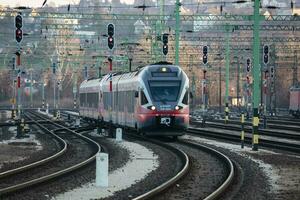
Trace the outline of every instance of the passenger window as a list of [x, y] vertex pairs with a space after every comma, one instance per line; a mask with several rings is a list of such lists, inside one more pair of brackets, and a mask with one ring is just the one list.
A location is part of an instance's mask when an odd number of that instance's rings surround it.
[[141, 91], [141, 105], [144, 105], [148, 103], [148, 101], [143, 91]]

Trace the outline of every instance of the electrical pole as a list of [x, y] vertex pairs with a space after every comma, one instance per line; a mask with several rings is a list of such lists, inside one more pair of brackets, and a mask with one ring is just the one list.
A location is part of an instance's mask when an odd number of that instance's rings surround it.
[[292, 79], [293, 83], [292, 86], [295, 87], [298, 85], [298, 78], [297, 63], [297, 57], [296, 50], [294, 50], [294, 58], [293, 73], [293, 81]]
[[54, 114], [54, 118], [56, 118], [56, 106], [57, 108], [56, 103], [56, 84], [57, 86], [56, 81], [56, 63], [53, 62], [52, 64], [53, 74], [53, 104]]
[[221, 66], [219, 66], [219, 110], [220, 114], [222, 110], [222, 89], [221, 74]]
[[176, 21], [175, 38], [175, 64], [178, 65], [179, 65], [179, 37], [180, 21], [180, 8], [181, 4], [179, 0], [176, 0], [176, 9], [175, 13], [176, 17]]
[[73, 86], [73, 108], [76, 109], [77, 107], [77, 100], [76, 102], [77, 96], [77, 72], [75, 72], [75, 76]]
[[237, 97], [237, 105], [239, 113], [240, 111], [240, 103], [239, 98], [240, 100], [239, 96], [240, 84], [240, 60], [238, 54], [237, 56], [237, 89], [236, 93]]
[[259, 12], [260, 0], [255, 0], [254, 3], [254, 12], [253, 17], [254, 21], [253, 30], [254, 41], [253, 42], [253, 121], [252, 125], [253, 127], [252, 131], [253, 135], [252, 140], [252, 150], [257, 151], [258, 149], [258, 141], [259, 137], [258, 132], [259, 119], [258, 110], [260, 99], [260, 63], [259, 61], [260, 43], [259, 29], [260, 23], [260, 16]]
[[42, 107], [44, 110], [45, 106], [45, 100], [44, 87], [45, 86], [44, 83], [44, 78], [42, 78]]
[[31, 67], [30, 72], [30, 104], [32, 105], [30, 105], [32, 109], [33, 105], [33, 98], [32, 91], [33, 93], [32, 88], [33, 84], [32, 86], [33, 81], [32, 72], [33, 69]]
[[226, 32], [226, 65], [226, 83], [225, 100], [225, 124], [227, 124], [229, 119], [229, 74], [230, 56], [230, 48], [229, 44], [230, 36], [230, 26], [228, 25], [225, 26]]

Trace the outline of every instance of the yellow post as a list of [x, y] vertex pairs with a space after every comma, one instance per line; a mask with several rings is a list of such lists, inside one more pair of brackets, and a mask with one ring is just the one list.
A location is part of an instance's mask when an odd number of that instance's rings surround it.
[[244, 116], [244, 112], [242, 112], [241, 117], [241, 148], [244, 148], [244, 135], [245, 137], [244, 126], [245, 120]]

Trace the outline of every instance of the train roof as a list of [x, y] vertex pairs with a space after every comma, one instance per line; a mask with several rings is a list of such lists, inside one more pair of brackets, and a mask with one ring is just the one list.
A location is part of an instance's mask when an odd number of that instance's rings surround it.
[[290, 89], [290, 91], [300, 91], [300, 87], [298, 86], [292, 86]]
[[86, 80], [81, 83], [80, 86], [80, 90], [86, 90], [87, 88], [91, 89], [95, 89], [99, 88], [101, 80], [102, 79], [98, 78], [96, 79]]
[[[136, 76], [146, 68], [149, 67], [154, 66], [167, 65], [171, 65], [175, 67], [180, 67], [176, 65], [171, 64], [173, 63], [162, 61], [159, 62], [155, 63], [137, 67], [136, 70], [129, 72], [113, 72], [112, 75], [113, 77], [122, 75], [122, 77], [121, 79], [131, 78]], [[86, 80], [81, 83], [80, 88], [88, 88], [95, 87], [99, 86], [102, 79], [104, 79], [104, 82], [109, 81], [110, 74], [104, 74], [101, 78]]]

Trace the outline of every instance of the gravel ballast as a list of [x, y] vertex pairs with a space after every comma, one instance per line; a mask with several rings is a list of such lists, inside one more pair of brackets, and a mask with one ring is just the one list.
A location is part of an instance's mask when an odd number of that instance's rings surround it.
[[299, 200], [300, 182], [300, 177], [299, 173], [300, 169], [300, 156], [290, 155], [283, 153], [277, 153], [272, 151], [261, 149], [258, 151], [252, 151], [250, 147], [246, 146], [243, 150], [238, 144], [233, 144], [206, 139], [194, 136], [187, 135], [182, 138], [196, 142], [203, 143], [217, 149], [225, 154], [235, 161], [236, 164], [242, 169], [243, 177], [240, 177], [240, 181], [244, 181], [241, 183], [236, 183], [236, 187], [240, 187], [238, 191], [234, 191], [234, 195], [228, 194], [221, 199], [249, 200], [280, 199]]

